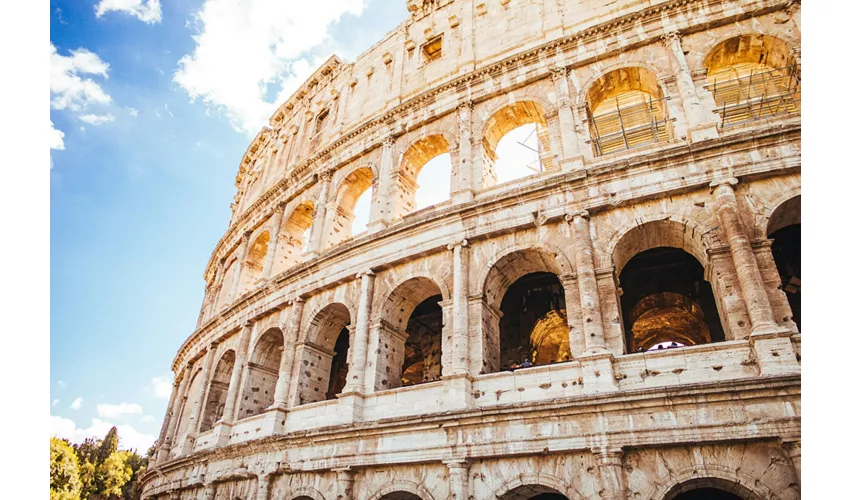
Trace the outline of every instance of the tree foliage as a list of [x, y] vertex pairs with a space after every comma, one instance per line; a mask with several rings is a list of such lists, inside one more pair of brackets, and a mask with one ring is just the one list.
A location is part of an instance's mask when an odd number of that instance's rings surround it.
[[134, 450], [118, 450], [119, 439], [116, 427], [112, 427], [103, 439], [86, 438], [83, 442], [72, 447], [66, 440], [51, 437], [51, 500], [86, 500], [90, 499], [117, 500], [139, 500], [141, 493], [140, 486], [137, 481], [138, 476], [146, 469], [149, 459], [140, 455]]
[[53, 437], [50, 441], [50, 500], [78, 500], [80, 496], [81, 485], [79, 477], [79, 469], [77, 456], [73, 449], [67, 441]]

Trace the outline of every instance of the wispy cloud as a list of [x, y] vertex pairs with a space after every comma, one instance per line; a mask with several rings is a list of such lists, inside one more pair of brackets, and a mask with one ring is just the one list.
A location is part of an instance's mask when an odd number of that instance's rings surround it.
[[51, 406], [55, 406], [61, 401], [58, 398], [53, 400]]
[[[253, 134], [267, 123], [276, 106], [290, 95], [323, 60], [309, 53], [328, 41], [329, 29], [343, 14], [362, 15], [365, 0], [323, 0], [320, 8], [308, 2], [282, 2], [278, 0], [259, 0], [236, 2], [225, 0], [206, 0], [194, 18], [197, 33], [194, 38], [196, 44], [193, 52], [181, 58], [174, 80], [186, 90], [192, 99], [201, 99], [211, 107], [223, 110], [233, 126], [238, 130]], [[276, 96], [266, 96], [270, 87], [281, 88]]]
[[146, 23], [153, 24], [162, 22], [162, 13], [160, 0], [101, 0], [95, 8], [97, 18], [101, 17], [108, 12], [113, 11], [131, 15]]
[[129, 415], [142, 413], [142, 408], [139, 404], [133, 403], [122, 403], [118, 404], [97, 404], [97, 413], [100, 417], [113, 419], [117, 418], [121, 418]]
[[83, 402], [83, 398], [81, 397], [77, 397], [71, 404], [68, 408], [75, 410], [79, 410], [81, 407]]
[[140, 418], [140, 422], [144, 422], [146, 423], [155, 421], [155, 418], [151, 415], [145, 415]]
[[130, 115], [131, 116], [135, 117], [138, 116], [138, 110], [134, 108], [130, 107], [128, 108], [127, 108]]
[[[94, 437], [102, 439], [114, 424], [97, 418], [93, 419], [90, 426], [86, 428], [79, 428], [73, 420], [57, 416], [51, 415], [50, 420], [50, 435], [67, 439], [74, 443], [79, 443], [88, 437]], [[156, 438], [154, 435], [140, 432], [128, 424], [118, 424], [117, 427], [119, 439], [119, 448], [124, 449], [135, 449], [144, 454]]]
[[172, 377], [169, 375], [154, 377], [151, 380], [151, 386], [156, 397], [162, 399], [167, 399], [170, 397], [172, 390]]
[[57, 380], [57, 386], [61, 389], [66, 387], [67, 385], [67, 383], [65, 381], [61, 380]]
[[95, 126], [114, 121], [116, 119], [112, 114], [108, 113], [104, 115], [90, 114], [82, 115], [78, 118], [84, 122]]
[[58, 53], [56, 48], [51, 42], [50, 72], [51, 107], [58, 110], [69, 109], [73, 111], [81, 111], [91, 104], [109, 104], [112, 100], [99, 84], [90, 78], [85, 78], [80, 75], [90, 75], [108, 78], [109, 65], [100, 59], [98, 55], [83, 48], [72, 50], [69, 56], [64, 56]]

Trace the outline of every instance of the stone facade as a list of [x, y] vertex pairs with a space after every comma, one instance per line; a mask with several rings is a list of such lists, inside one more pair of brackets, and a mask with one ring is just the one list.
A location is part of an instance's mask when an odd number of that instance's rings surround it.
[[[332, 57], [277, 111], [246, 152], [237, 176], [231, 225], [214, 250], [205, 274], [207, 288], [196, 329], [180, 348], [172, 366], [175, 382], [154, 462], [142, 478], [143, 498], [295, 500], [639, 499], [708, 498], [718, 490], [747, 500], [800, 497], [800, 385], [799, 270], [785, 234], [800, 222], [800, 3], [770, 0], [407, 0], [411, 17], [350, 64]], [[529, 123], [537, 127], [542, 172], [500, 185], [494, 171], [495, 146], [508, 130]], [[419, 169], [442, 152], [451, 155], [450, 200], [418, 211], [413, 201]], [[353, 204], [372, 187], [368, 232], [352, 236]], [[536, 360], [531, 368], [505, 369], [527, 353]], [[669, 340], [683, 347], [657, 349]]]

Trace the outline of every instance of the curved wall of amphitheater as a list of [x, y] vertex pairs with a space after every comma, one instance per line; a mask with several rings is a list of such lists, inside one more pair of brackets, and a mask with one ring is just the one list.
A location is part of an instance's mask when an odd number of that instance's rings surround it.
[[[205, 275], [207, 286], [198, 323], [173, 360], [175, 383], [153, 464], [143, 477], [143, 498], [330, 500], [607, 499], [800, 498], [800, 393], [799, 272], [788, 271], [794, 249], [786, 234], [800, 228], [800, 4], [769, 0], [408, 0], [409, 18], [350, 64], [332, 57], [277, 111], [246, 152], [238, 171], [231, 224], [212, 254]], [[510, 129], [533, 123], [539, 139], [540, 172], [501, 184], [494, 170], [496, 144]], [[413, 200], [420, 168], [443, 152], [451, 157], [450, 200], [418, 210]], [[352, 236], [354, 201], [371, 187], [368, 231]]]

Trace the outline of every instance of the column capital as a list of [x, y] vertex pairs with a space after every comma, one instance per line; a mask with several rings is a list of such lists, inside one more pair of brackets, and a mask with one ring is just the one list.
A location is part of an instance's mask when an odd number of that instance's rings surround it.
[[323, 169], [317, 173], [317, 177], [319, 181], [324, 183], [330, 181], [333, 175], [333, 171], [329, 168], [324, 168], [326, 169]]
[[240, 322], [240, 327], [244, 329], [248, 329], [252, 328], [255, 322], [253, 319], [246, 319]]
[[621, 464], [623, 455], [624, 453], [622, 447], [612, 447], [605, 446], [601, 447], [592, 447], [591, 451], [598, 460], [603, 464]]
[[783, 10], [789, 15], [793, 14], [796, 10], [800, 8], [801, 0], [788, 0]]
[[587, 219], [589, 220], [590, 214], [588, 210], [579, 210], [568, 213], [565, 217], [567, 221], [571, 222], [577, 217]]
[[664, 45], [669, 48], [672, 44], [676, 43], [680, 43], [681, 39], [681, 33], [677, 30], [674, 29], [666, 32], [660, 37]]
[[372, 270], [371, 268], [367, 269], [367, 270], [357, 273], [356, 276], [357, 279], [361, 279], [367, 276], [375, 276], [375, 274]]
[[381, 140], [381, 143], [384, 149], [389, 149], [393, 148], [396, 142], [396, 138], [393, 134], [389, 134]]
[[242, 243], [246, 243], [247, 244], [250, 239], [252, 234], [253, 234], [253, 230], [245, 230], [242, 234]]
[[456, 110], [459, 114], [464, 113], [471, 113], [474, 108], [474, 104], [472, 100], [464, 100], [457, 105]]
[[452, 251], [457, 247], [467, 247], [469, 246], [468, 241], [467, 239], [463, 239], [457, 242], [448, 244], [447, 247], [448, 250]]
[[443, 460], [443, 464], [447, 466], [450, 470], [455, 469], [469, 469], [470, 465], [465, 459], [449, 459], [447, 460]]
[[287, 205], [288, 204], [284, 201], [279, 201], [281, 202], [276, 203], [272, 211], [276, 214], [283, 214]]
[[737, 178], [733, 177], [728, 178], [720, 179], [712, 181], [709, 186], [710, 193], [713, 193], [715, 189], [722, 186], [727, 185], [733, 189], [736, 187], [739, 182]]
[[298, 303], [302, 304], [306, 301], [305, 300], [301, 295], [297, 294], [295, 294], [297, 295], [293, 298], [289, 300], [289, 305], [292, 306], [296, 305]]
[[550, 77], [554, 80], [561, 78], [565, 78], [569, 75], [572, 70], [569, 67], [560, 65], [554, 65], [549, 68]]

